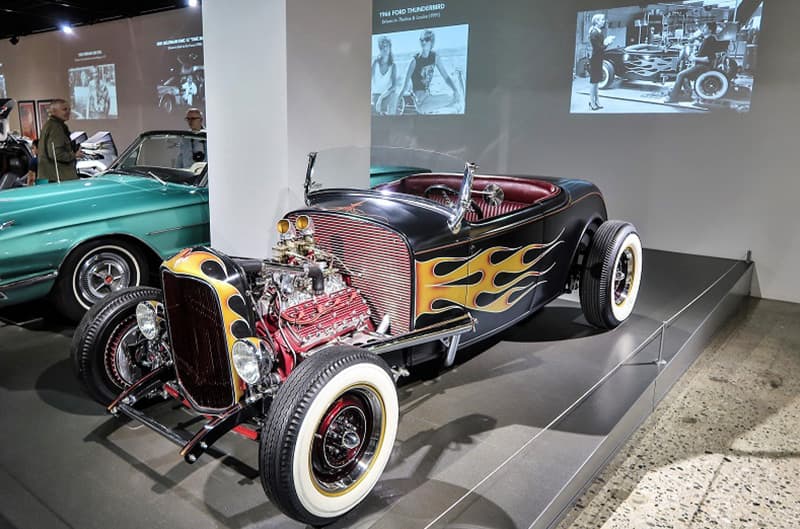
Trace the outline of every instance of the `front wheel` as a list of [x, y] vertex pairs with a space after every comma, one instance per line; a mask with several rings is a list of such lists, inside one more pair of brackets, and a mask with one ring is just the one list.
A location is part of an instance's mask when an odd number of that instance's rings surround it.
[[156, 288], [137, 287], [114, 293], [88, 311], [75, 331], [70, 352], [75, 371], [80, 381], [91, 397], [101, 404], [108, 405], [124, 390], [150, 371], [164, 363], [168, 355], [162, 345], [154, 346], [147, 341], [138, 329], [136, 315], [136, 307], [141, 302], [153, 302], [162, 303], [162, 292]]
[[638, 234], [633, 225], [620, 221], [605, 221], [598, 229], [592, 239], [580, 281], [580, 296], [581, 306], [588, 322], [596, 327], [609, 329], [617, 327], [631, 315], [639, 292], [642, 274], [642, 245]]
[[291, 374], [280, 388], [271, 404], [261, 437], [260, 452], [260, 471], [263, 488], [271, 501], [291, 518], [312, 525], [328, 524], [355, 508], [373, 489], [388, 462], [397, 432], [399, 409], [394, 380], [386, 363], [375, 354], [354, 347], [343, 346], [328, 348], [303, 361]]

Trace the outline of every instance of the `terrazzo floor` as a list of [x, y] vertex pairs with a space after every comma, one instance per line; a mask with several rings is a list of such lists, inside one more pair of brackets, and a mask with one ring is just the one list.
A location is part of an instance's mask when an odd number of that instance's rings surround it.
[[800, 305], [752, 299], [742, 317], [726, 326], [641, 427], [593, 482], [557, 529], [687, 528], [754, 528], [800, 528]]

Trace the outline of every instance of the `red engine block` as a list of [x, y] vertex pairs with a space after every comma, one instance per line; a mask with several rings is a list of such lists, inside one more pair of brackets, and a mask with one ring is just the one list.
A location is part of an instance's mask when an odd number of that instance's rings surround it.
[[324, 295], [284, 310], [279, 317], [283, 320], [284, 337], [290, 347], [297, 352], [303, 353], [343, 335], [372, 326], [370, 319], [370, 309], [361, 295], [355, 288], [349, 287], [329, 295]]

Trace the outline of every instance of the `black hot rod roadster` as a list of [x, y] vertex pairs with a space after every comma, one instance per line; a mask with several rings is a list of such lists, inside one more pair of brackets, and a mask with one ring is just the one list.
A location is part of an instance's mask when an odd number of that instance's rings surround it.
[[[231, 429], [260, 442], [259, 462], [262, 484], [272, 502], [292, 518], [314, 525], [328, 523], [356, 507], [373, 489], [388, 462], [398, 428], [397, 380], [422, 364], [452, 365], [460, 348], [505, 329], [569, 290], [578, 289], [586, 319], [597, 327], [613, 328], [625, 321], [633, 310], [642, 277], [642, 245], [635, 229], [628, 223], [607, 220], [603, 197], [595, 186], [583, 180], [479, 175], [474, 164], [455, 161], [409, 160], [404, 150], [395, 150], [395, 160], [372, 155], [311, 154], [305, 183], [306, 206], [279, 220], [273, 257], [266, 259], [236, 258], [207, 247], [187, 248], [161, 265], [161, 288], [130, 288], [109, 296], [89, 310], [76, 332], [71, 353], [79, 376], [89, 393], [113, 413], [135, 419], [181, 446], [181, 454], [190, 464]], [[147, 405], [160, 398], [173, 398], [209, 419], [193, 437], [160, 423], [147, 414]], [[369, 165], [410, 165], [432, 169], [369, 189]], [[360, 175], [348, 183], [365, 189], [326, 187], [325, 179], [341, 184], [350, 175]], [[347, 169], [325, 171], [324, 159], [344, 161]]]

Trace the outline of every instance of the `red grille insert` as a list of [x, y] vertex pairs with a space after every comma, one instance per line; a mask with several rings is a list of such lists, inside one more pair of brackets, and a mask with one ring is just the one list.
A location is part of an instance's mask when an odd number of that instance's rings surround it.
[[[394, 335], [411, 331], [412, 270], [410, 253], [405, 239], [399, 233], [371, 221], [333, 213], [309, 212], [315, 227], [315, 239], [319, 247], [337, 256], [354, 275], [351, 284], [362, 292], [372, 312], [373, 322], [377, 325], [386, 313], [391, 316], [391, 333]], [[296, 213], [291, 220], [296, 218]]]
[[211, 285], [194, 278], [178, 276], [164, 270], [162, 277], [166, 312], [174, 362], [178, 380], [189, 398], [199, 407], [209, 409], [223, 409], [235, 404], [235, 399], [223, 319], [219, 309], [219, 300]]

